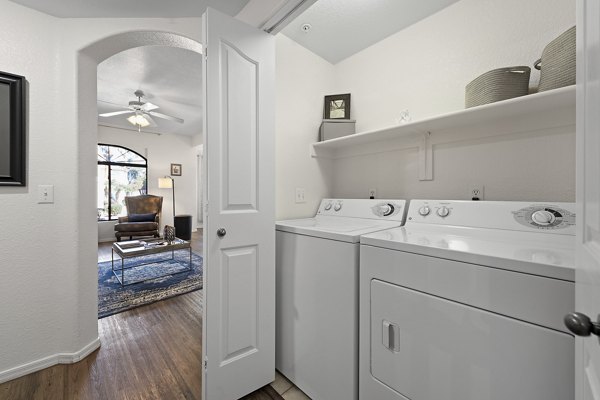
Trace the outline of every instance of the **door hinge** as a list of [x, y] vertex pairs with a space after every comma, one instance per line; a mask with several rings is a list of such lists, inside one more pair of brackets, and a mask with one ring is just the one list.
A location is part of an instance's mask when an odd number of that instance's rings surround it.
[[205, 358], [204, 363], [204, 369], [206, 372], [207, 368], [207, 358]]

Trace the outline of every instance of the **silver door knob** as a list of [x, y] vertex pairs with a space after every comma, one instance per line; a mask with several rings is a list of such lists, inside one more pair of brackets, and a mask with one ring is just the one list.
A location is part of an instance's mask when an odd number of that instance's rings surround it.
[[593, 334], [600, 337], [600, 315], [598, 322], [592, 322], [590, 318], [586, 314], [575, 312], [567, 314], [564, 318], [564, 322], [566, 327], [574, 334], [578, 336], [589, 336]]
[[217, 230], [217, 235], [219, 238], [223, 238], [226, 234], [226, 230], [223, 228], [221, 228]]

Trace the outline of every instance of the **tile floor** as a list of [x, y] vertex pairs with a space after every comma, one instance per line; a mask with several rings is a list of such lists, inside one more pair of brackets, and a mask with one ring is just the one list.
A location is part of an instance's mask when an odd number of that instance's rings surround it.
[[295, 386], [284, 376], [277, 371], [275, 381], [270, 384], [285, 400], [311, 400], [308, 396]]

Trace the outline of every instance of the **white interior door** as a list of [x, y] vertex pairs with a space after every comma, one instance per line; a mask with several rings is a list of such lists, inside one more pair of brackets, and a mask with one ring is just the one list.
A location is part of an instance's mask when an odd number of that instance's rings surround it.
[[[596, 322], [600, 311], [600, 0], [578, 0], [577, 5], [577, 167], [577, 200], [578, 204], [577, 221], [578, 226], [577, 245], [576, 305], [577, 311], [590, 317], [592, 322]], [[600, 344], [596, 336], [592, 335], [587, 337], [578, 337], [576, 341], [576, 400], [600, 400]], [[583, 315], [571, 317], [572, 322], [581, 331], [600, 329], [590, 325]]]
[[236, 399], [274, 380], [275, 328], [274, 128], [274, 81], [275, 45], [273, 36], [209, 8], [203, 16], [203, 41], [206, 56], [203, 63], [205, 96], [204, 119], [205, 192], [204, 245], [204, 298], [203, 349], [205, 365], [203, 377], [203, 399], [208, 400], [225, 400]]

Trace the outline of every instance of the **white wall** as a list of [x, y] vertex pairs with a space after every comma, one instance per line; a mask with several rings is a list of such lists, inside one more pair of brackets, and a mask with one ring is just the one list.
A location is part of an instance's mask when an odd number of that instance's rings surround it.
[[[148, 194], [163, 196], [163, 203], [161, 223], [161, 231], [164, 224], [173, 225], [172, 208], [172, 189], [158, 189], [158, 178], [170, 174], [170, 163], [182, 164], [182, 176], [174, 176], [175, 184], [175, 191], [176, 211], [177, 215], [184, 214], [192, 215], [195, 230], [196, 226], [197, 216], [197, 161], [196, 157], [197, 151], [192, 144], [192, 137], [181, 135], [158, 135], [141, 132], [137, 132], [104, 126], [98, 126], [98, 142], [123, 146], [131, 149], [146, 157], [148, 164]], [[114, 222], [98, 222], [99, 241], [110, 241], [115, 240], [114, 231]]]
[[[318, 133], [323, 111], [323, 96], [333, 91], [334, 66], [280, 33], [276, 38], [276, 187], [277, 194], [276, 205], [277, 219], [313, 216], [321, 199], [331, 195], [331, 161], [311, 158], [310, 153], [310, 144], [318, 140]], [[306, 203], [295, 204], [295, 188], [305, 188]]]
[[[78, 121], [79, 103], [95, 108], [95, 97], [93, 93], [85, 99], [78, 97], [78, 51], [92, 43], [116, 33], [138, 30], [158, 30], [174, 32], [199, 40], [201, 31], [200, 19], [57, 19], [31, 10], [6, 0], [0, 0], [0, 32], [3, 38], [0, 48], [0, 63], [3, 71], [24, 75], [28, 82], [28, 107], [27, 186], [23, 188], [0, 187], [0, 226], [4, 227], [0, 246], [0, 362], [0, 382], [29, 371], [60, 361], [73, 361], [97, 345], [97, 295], [95, 289], [97, 279], [95, 245], [97, 238], [95, 211], [79, 208], [79, 204], [91, 204], [95, 195], [96, 172], [93, 161], [83, 166], [80, 161], [94, 158], [95, 129], [81, 131]], [[55, 184], [55, 204], [40, 205], [36, 199], [38, 184]], [[90, 84], [95, 86], [95, 78], [90, 78]]]
[[[350, 92], [352, 96], [352, 118], [356, 119], [357, 132], [395, 125], [401, 110], [408, 109], [414, 121], [464, 108], [464, 86], [485, 71], [504, 66], [531, 65], [540, 55], [545, 45], [575, 23], [575, 0], [462, 0], [358, 53], [335, 65], [336, 93]], [[509, 138], [503, 137], [482, 141], [472, 139], [450, 145], [434, 146], [434, 181], [419, 182], [416, 170], [416, 148], [334, 161], [333, 197], [366, 197], [369, 188], [377, 188], [379, 197], [467, 199], [470, 184], [484, 184], [486, 200], [528, 200], [575, 201], [575, 126], [570, 126], [547, 137], [539, 134], [517, 132]], [[532, 84], [537, 85], [539, 72], [532, 68]]]
[[569, 128], [555, 130], [549, 134], [541, 132], [518, 132], [514, 134], [433, 145], [434, 181], [418, 181], [418, 148], [413, 148], [339, 159], [334, 164], [333, 196], [343, 198], [367, 198], [369, 188], [377, 188], [377, 198], [426, 199], [468, 199], [472, 185], [484, 185], [484, 200], [542, 201], [574, 201], [575, 185], [574, 169], [575, 154], [574, 125]]
[[[0, 224], [3, 230], [0, 242], [0, 351], [0, 373], [12, 367], [67, 349], [73, 349], [70, 344], [77, 332], [76, 322], [69, 316], [74, 313], [77, 294], [75, 287], [74, 266], [77, 260], [74, 214], [76, 199], [72, 188], [75, 182], [76, 158], [76, 145], [72, 133], [68, 142], [60, 132], [57, 116], [60, 101], [58, 83], [59, 62], [55, 55], [58, 51], [57, 40], [58, 34], [53, 20], [45, 15], [33, 12], [7, 1], [1, 1], [0, 32], [3, 38], [0, 48], [0, 63], [3, 71], [24, 75], [28, 81], [28, 102], [27, 186], [22, 188], [0, 187]], [[36, 184], [55, 184], [55, 204], [36, 205]]]
[[[487, 164], [480, 174], [494, 185], [485, 187], [488, 194], [509, 199], [519, 197], [524, 187], [533, 195], [547, 195], [545, 189], [557, 183], [552, 177], [498, 172], [518, 156], [520, 173], [527, 162], [538, 171], [547, 166], [560, 170], [570, 193], [569, 182], [574, 182], [573, 142], [568, 134], [541, 141], [530, 135], [498, 145], [474, 142], [456, 150], [453, 146], [437, 149], [434, 174], [440, 181], [416, 182], [410, 172], [412, 161], [390, 153], [379, 168], [375, 166], [379, 159], [334, 162], [309, 158], [309, 144], [315, 140], [322, 115], [323, 94], [351, 91], [353, 95], [353, 114], [360, 130], [393, 124], [399, 109], [408, 108], [415, 119], [462, 107], [462, 86], [482, 71], [501, 65], [532, 62], [547, 41], [574, 23], [574, 7], [571, 1], [517, 1], [465, 0], [398, 34], [410, 40], [378, 44], [334, 67], [282, 35], [277, 37], [277, 218], [286, 218], [312, 215], [321, 196], [349, 196], [361, 185], [370, 185], [369, 180], [392, 162], [398, 174], [406, 174], [406, 180], [396, 180], [395, 175], [377, 185], [380, 194], [415, 196], [419, 194], [446, 197], [447, 188], [464, 184], [460, 174], [442, 179], [440, 167], [463, 161], [462, 172], [468, 168], [461, 157], [476, 155], [482, 164], [493, 158], [499, 167]], [[96, 301], [96, 230], [95, 209], [78, 208], [80, 204], [93, 204], [96, 170], [93, 162], [81, 162], [94, 157], [95, 127], [93, 118], [82, 130], [77, 116], [80, 104], [89, 110], [95, 108], [95, 96], [78, 97], [87, 92], [78, 87], [78, 63], [93, 65], [95, 60], [77, 52], [92, 43], [113, 34], [138, 30], [161, 30], [200, 40], [200, 19], [57, 19], [4, 0], [0, 0], [0, 35], [0, 69], [28, 77], [28, 185], [23, 188], [0, 187], [0, 225], [3, 229], [0, 247], [0, 382], [52, 362], [69, 359], [58, 355], [78, 354], [97, 340]], [[36, 204], [36, 187], [40, 184], [55, 184], [55, 204]], [[525, 161], [526, 150], [540, 144], [545, 151], [563, 154], [561, 158], [532, 157]], [[294, 188], [305, 187], [308, 203], [294, 204]], [[95, 87], [95, 75], [88, 72], [82, 79]], [[352, 166], [352, 172], [342, 168], [345, 162]], [[520, 59], [507, 59], [508, 55], [517, 53]], [[465, 63], [464, 54], [473, 57]], [[395, 54], [407, 54], [395, 60]]]
[[[357, 120], [357, 132], [394, 125], [401, 110], [408, 109], [414, 121], [464, 108], [465, 85], [481, 74], [491, 69], [508, 66], [523, 65], [532, 67], [533, 62], [540, 57], [544, 46], [557, 36], [575, 24], [575, 0], [462, 0], [346, 59], [335, 65], [336, 89], [341, 93], [345, 91], [352, 93], [352, 117]], [[537, 84], [540, 72], [532, 68], [532, 83]]]

